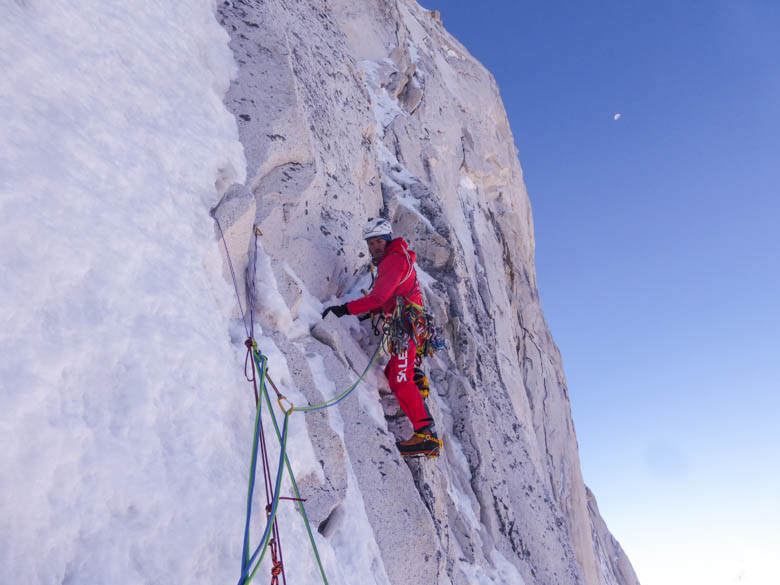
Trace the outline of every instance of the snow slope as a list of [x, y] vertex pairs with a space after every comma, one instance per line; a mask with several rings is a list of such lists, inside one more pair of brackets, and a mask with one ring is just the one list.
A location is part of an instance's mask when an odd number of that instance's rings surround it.
[[3, 300], [0, 306], [0, 469], [0, 583], [154, 583], [189, 574], [194, 582], [215, 582], [234, 577], [239, 539], [238, 524], [222, 522], [223, 516], [241, 518], [248, 452], [245, 437], [251, 421], [236, 366], [237, 350], [229, 343], [227, 320], [220, 308], [234, 302], [213, 255], [213, 222], [207, 211], [218, 197], [214, 180], [242, 180], [245, 163], [234, 120], [221, 101], [235, 67], [225, 33], [214, 20], [212, 2], [144, 2], [5, 2], [0, 30], [0, 143], [0, 200]]

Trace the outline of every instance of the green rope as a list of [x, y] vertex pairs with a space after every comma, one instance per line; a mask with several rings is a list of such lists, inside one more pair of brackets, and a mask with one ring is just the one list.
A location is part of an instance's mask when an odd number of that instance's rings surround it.
[[[298, 502], [299, 508], [303, 517], [309, 538], [313, 549], [324, 584], [328, 585], [328, 581], [325, 572], [321, 559], [311, 528], [294, 474], [288, 457], [285, 450], [284, 459], [285, 465], [296, 495]], [[263, 394], [265, 398], [277, 438], [281, 441], [281, 434], [267, 390], [264, 386]], [[257, 361], [258, 355], [255, 349], [254, 354]], [[289, 416], [289, 412], [285, 416]]]
[[[291, 465], [286, 452], [289, 418], [294, 410], [309, 412], [327, 408], [336, 404], [348, 396], [363, 379], [374, 363], [384, 345], [384, 336], [366, 368], [356, 381], [340, 395], [318, 405], [295, 408], [292, 404], [286, 412], [280, 401], [285, 397], [279, 396], [279, 404], [285, 415], [282, 433], [279, 428], [265, 383], [267, 376], [266, 364], [267, 360], [263, 358], [261, 363], [261, 356], [253, 342], [252, 355], [260, 375], [261, 400], [265, 397], [277, 437], [281, 444], [280, 465], [276, 480], [272, 509], [267, 520], [265, 535], [262, 544], [248, 560], [250, 548], [248, 534], [251, 511], [251, 503], [255, 472], [258, 435], [258, 428], [261, 424], [261, 408], [258, 400], [255, 424], [252, 454], [253, 459], [251, 467], [250, 481], [247, 500], [247, 519], [240, 585], [249, 585], [260, 567], [268, 548], [272, 532], [271, 528], [276, 516], [282, 477], [282, 460], [291, 480], [323, 580], [324, 584], [328, 585], [324, 569]], [[219, 221], [217, 220], [232, 274], [233, 268], [226, 242]], [[260, 556], [254, 568], [248, 576], [246, 572], [259, 552]], [[233, 273], [233, 280], [240, 308], [241, 301], [235, 276]], [[257, 236], [263, 235], [255, 225], [255, 246], [257, 246]], [[247, 330], [248, 338], [252, 339], [251, 332]], [[254, 294], [254, 279], [252, 293]], [[246, 329], [245, 317], [244, 324]]]
[[[258, 571], [266, 553], [272, 534], [271, 527], [275, 519], [278, 508], [278, 504], [282, 475], [281, 466], [280, 466], [274, 490], [274, 499], [271, 512], [267, 520], [265, 537], [261, 545], [256, 550], [255, 554], [257, 554], [257, 550], [261, 551], [254, 568], [247, 576], [241, 585], [249, 585], [256, 573]], [[271, 411], [274, 423], [281, 446], [281, 459], [287, 460], [286, 447], [288, 434], [287, 429], [289, 418], [291, 411], [285, 412], [284, 427], [284, 432], [279, 434], [275, 419], [272, 409]]]
[[[289, 475], [318, 565], [324, 585], [328, 585], [328, 581], [301, 496], [286, 450], [287, 432], [281, 432], [279, 427], [265, 382], [267, 375], [267, 367], [266, 363], [255, 346], [252, 350], [253, 358], [261, 375], [260, 389], [261, 399], [264, 397], [267, 404], [276, 435], [281, 444], [281, 457]], [[384, 338], [379, 344], [368, 364], [355, 382], [339, 395], [319, 404], [302, 407], [291, 406], [285, 413], [284, 426], [286, 430], [289, 418], [293, 411], [309, 412], [323, 409], [333, 406], [345, 398], [359, 385], [375, 362], [384, 345]], [[242, 585], [248, 585], [258, 570], [266, 552], [270, 539], [270, 530], [267, 534], [262, 545], [262, 551], [256, 565]], [[282, 472], [277, 475], [276, 487], [274, 493], [278, 497], [281, 481]], [[274, 506], [268, 521], [269, 525], [273, 522], [276, 515], [276, 506]], [[260, 410], [258, 406], [256, 424], [256, 428], [259, 423], [260, 417]], [[249, 547], [248, 542], [246, 554], [248, 557]], [[253, 448], [256, 449], [257, 436]]]
[[343, 393], [320, 404], [301, 407], [297, 406], [293, 407], [295, 411], [301, 411], [303, 412], [319, 410], [327, 408], [336, 404], [345, 398], [358, 386], [375, 362], [383, 346], [384, 338], [383, 338], [378, 345], [371, 359], [365, 369], [356, 381], [346, 389]]
[[[256, 473], [257, 456], [259, 429], [261, 422], [261, 403], [259, 402], [256, 408], [256, 413], [253, 438], [252, 455], [252, 462], [250, 468], [250, 479], [248, 487], [247, 504], [247, 521], [245, 531], [245, 548], [243, 560], [244, 567], [247, 563], [250, 555], [250, 546], [248, 534], [249, 530], [252, 506], [252, 495], [254, 487], [254, 480]], [[260, 361], [256, 361], [260, 375], [260, 383], [261, 393], [266, 391], [265, 384], [265, 377], [267, 366], [267, 359], [264, 356]]]

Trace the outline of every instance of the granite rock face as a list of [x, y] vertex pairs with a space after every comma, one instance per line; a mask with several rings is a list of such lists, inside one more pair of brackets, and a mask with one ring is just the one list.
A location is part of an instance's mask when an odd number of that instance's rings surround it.
[[[446, 445], [439, 461], [402, 461], [393, 444], [411, 432], [377, 367], [368, 381], [377, 389], [379, 401], [347, 399], [336, 408], [349, 432], [337, 433], [330, 413], [307, 417], [308, 432], [324, 473], [300, 481], [310, 498], [307, 511], [325, 537], [343, 515], [349, 465], [358, 483], [390, 583], [524, 583], [528, 585], [637, 585], [631, 565], [607, 529], [583, 480], [561, 357], [546, 325], [536, 286], [532, 214], [509, 124], [494, 78], [443, 27], [437, 13], [423, 9], [414, 0], [236, 0], [218, 3], [218, 18], [229, 34], [239, 72], [226, 97], [226, 106], [236, 115], [248, 165], [246, 187], [256, 200], [255, 217], [272, 281], [293, 321], [309, 296], [327, 304], [341, 298], [354, 298], [365, 280], [367, 254], [359, 232], [367, 218], [385, 214], [417, 254], [424, 297], [444, 330], [449, 348], [425, 363], [432, 389], [428, 402]], [[314, 387], [311, 355], [322, 356], [329, 378], [345, 388], [363, 368], [376, 343], [369, 326], [329, 318], [304, 336], [283, 325], [261, 298], [255, 310], [288, 362], [294, 382], [311, 401], [327, 398]], [[380, 404], [384, 417], [371, 414]]]

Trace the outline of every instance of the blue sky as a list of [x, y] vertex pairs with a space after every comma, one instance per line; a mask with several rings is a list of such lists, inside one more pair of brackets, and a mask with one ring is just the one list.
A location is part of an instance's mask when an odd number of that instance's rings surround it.
[[595, 491], [603, 516], [633, 562], [642, 585], [738, 584], [778, 585], [780, 567], [780, 218], [780, 1], [530, 2], [499, 0], [484, 3], [425, 0], [424, 7], [441, 11], [443, 23], [496, 77], [509, 116], [534, 211], [538, 283], [546, 317], [563, 356], [586, 483]]

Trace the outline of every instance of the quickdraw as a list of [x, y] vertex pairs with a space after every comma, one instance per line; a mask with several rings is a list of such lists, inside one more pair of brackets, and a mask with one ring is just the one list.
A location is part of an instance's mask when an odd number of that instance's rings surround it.
[[[278, 530], [275, 530], [273, 537], [269, 541], [269, 546], [271, 554], [271, 561], [272, 565], [271, 574], [271, 585], [279, 585], [279, 576], [282, 575], [285, 585], [286, 583], [286, 578], [284, 574], [284, 570], [283, 563], [281, 559], [281, 551], [279, 547], [277, 547]], [[271, 512], [271, 507], [269, 504], [266, 509], [267, 518]]]

